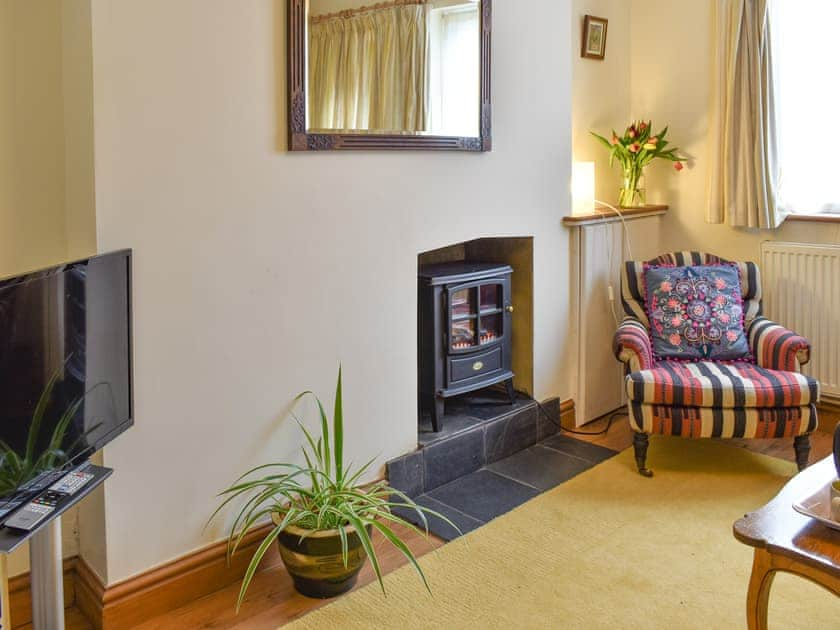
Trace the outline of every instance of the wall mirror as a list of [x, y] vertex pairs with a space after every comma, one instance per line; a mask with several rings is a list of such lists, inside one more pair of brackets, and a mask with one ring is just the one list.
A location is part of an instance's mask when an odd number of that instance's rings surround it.
[[292, 151], [403, 149], [486, 151], [491, 150], [491, 115], [490, 82], [492, 0], [392, 0], [373, 4], [371, 0], [289, 0], [288, 20], [289, 62], [289, 147]]

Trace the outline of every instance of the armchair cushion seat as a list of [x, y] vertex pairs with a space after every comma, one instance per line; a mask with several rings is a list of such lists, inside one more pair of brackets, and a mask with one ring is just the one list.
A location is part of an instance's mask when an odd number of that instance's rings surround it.
[[629, 402], [631, 428], [638, 433], [665, 435], [692, 438], [788, 438], [808, 435], [816, 430], [818, 423], [816, 405], [786, 408], [732, 409], [697, 407], [677, 407]]
[[626, 378], [626, 387], [629, 400], [636, 403], [685, 407], [736, 409], [768, 409], [805, 407], [819, 400], [819, 383], [815, 379], [798, 372], [767, 369], [748, 362], [723, 363], [706, 361], [690, 362], [663, 361], [655, 364], [654, 368], [632, 372]]

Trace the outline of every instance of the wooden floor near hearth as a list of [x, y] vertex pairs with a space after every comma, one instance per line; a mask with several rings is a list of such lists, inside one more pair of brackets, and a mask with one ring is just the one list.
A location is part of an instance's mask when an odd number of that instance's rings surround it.
[[[274, 629], [324, 604], [324, 602], [303, 597], [296, 593], [284, 568], [280, 565], [261, 572], [254, 578], [247, 600], [238, 616], [233, 612], [238, 590], [238, 584], [191, 603], [165, 616], [155, 618], [138, 627], [142, 630], [170, 630], [189, 628], [199, 628], [265, 630]], [[632, 435], [626, 417], [616, 418], [608, 434], [600, 436], [573, 436], [619, 451], [632, 446]], [[812, 436], [811, 461], [816, 461], [830, 455], [832, 448], [832, 437], [830, 433], [840, 416], [821, 412], [821, 430]], [[729, 442], [748, 449], [794, 462], [791, 440], [738, 440]], [[390, 572], [403, 565], [406, 561], [391, 547], [379, 539], [377, 543], [384, 572]], [[406, 530], [406, 540], [417, 555], [422, 555], [444, 544], [442, 540], [433, 537], [428, 541]], [[71, 608], [68, 612], [66, 627], [73, 630], [88, 630], [92, 627], [78, 611]], [[607, 419], [601, 419], [587, 425], [583, 430], [594, 432], [606, 427]], [[369, 583], [374, 578], [369, 563], [360, 578], [360, 585]]]

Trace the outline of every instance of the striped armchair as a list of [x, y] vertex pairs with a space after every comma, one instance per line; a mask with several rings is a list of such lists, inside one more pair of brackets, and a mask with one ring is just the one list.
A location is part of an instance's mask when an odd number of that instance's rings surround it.
[[[656, 434], [696, 438], [793, 438], [797, 465], [801, 471], [807, 466], [810, 449], [809, 436], [818, 426], [816, 404], [819, 400], [819, 382], [800, 373], [800, 367], [810, 360], [810, 344], [806, 339], [761, 316], [761, 287], [759, 269], [753, 262], [736, 263], [740, 271], [746, 332], [754, 361], [718, 362], [656, 361], [648, 332], [649, 322], [645, 307], [644, 282], [645, 262], [625, 262], [622, 280], [622, 301], [626, 317], [614, 336], [614, 354], [625, 366], [629, 416], [634, 435], [635, 456], [639, 472], [645, 476], [653, 475], [646, 465], [649, 435]], [[660, 256], [646, 264], [668, 264], [677, 266], [715, 264], [729, 262], [710, 254], [695, 252], [675, 252]]]

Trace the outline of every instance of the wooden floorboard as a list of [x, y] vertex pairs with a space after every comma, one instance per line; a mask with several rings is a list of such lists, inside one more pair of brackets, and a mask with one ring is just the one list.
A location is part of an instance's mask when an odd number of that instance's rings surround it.
[[[240, 586], [234, 585], [182, 607], [166, 615], [151, 619], [139, 626], [138, 630], [180, 630], [188, 628], [255, 630], [272, 630], [321, 606], [327, 602], [303, 597], [294, 590], [291, 580], [282, 565], [275, 565], [260, 573], [254, 579], [240, 613], [236, 614], [234, 608]], [[571, 436], [619, 451], [631, 447], [633, 434], [626, 417], [622, 416], [615, 419], [609, 431], [603, 435], [577, 435]], [[727, 440], [727, 444], [795, 462], [792, 440]], [[822, 430], [812, 435], [811, 462], [830, 456], [832, 449], [832, 437], [830, 432], [840, 419], [840, 415], [823, 413], [821, 417]], [[384, 572], [388, 573], [404, 565], [406, 560], [380, 537], [376, 537], [376, 545]], [[411, 549], [420, 556], [444, 544], [442, 540], [432, 537], [426, 539], [408, 530], [400, 530]], [[90, 630], [91, 626], [77, 609], [69, 609], [66, 628], [74, 630]], [[597, 432], [606, 427], [608, 421], [606, 417], [583, 426], [582, 431]], [[374, 580], [373, 572], [368, 562], [360, 576], [358, 588]], [[655, 454], [651, 453], [652, 467], [655, 468]]]
[[[65, 612], [65, 628], [71, 630], [93, 630], [93, 626], [81, 612], [76, 607], [70, 607]], [[15, 630], [33, 630], [33, 624], [29, 623], [21, 626], [15, 626]]]

